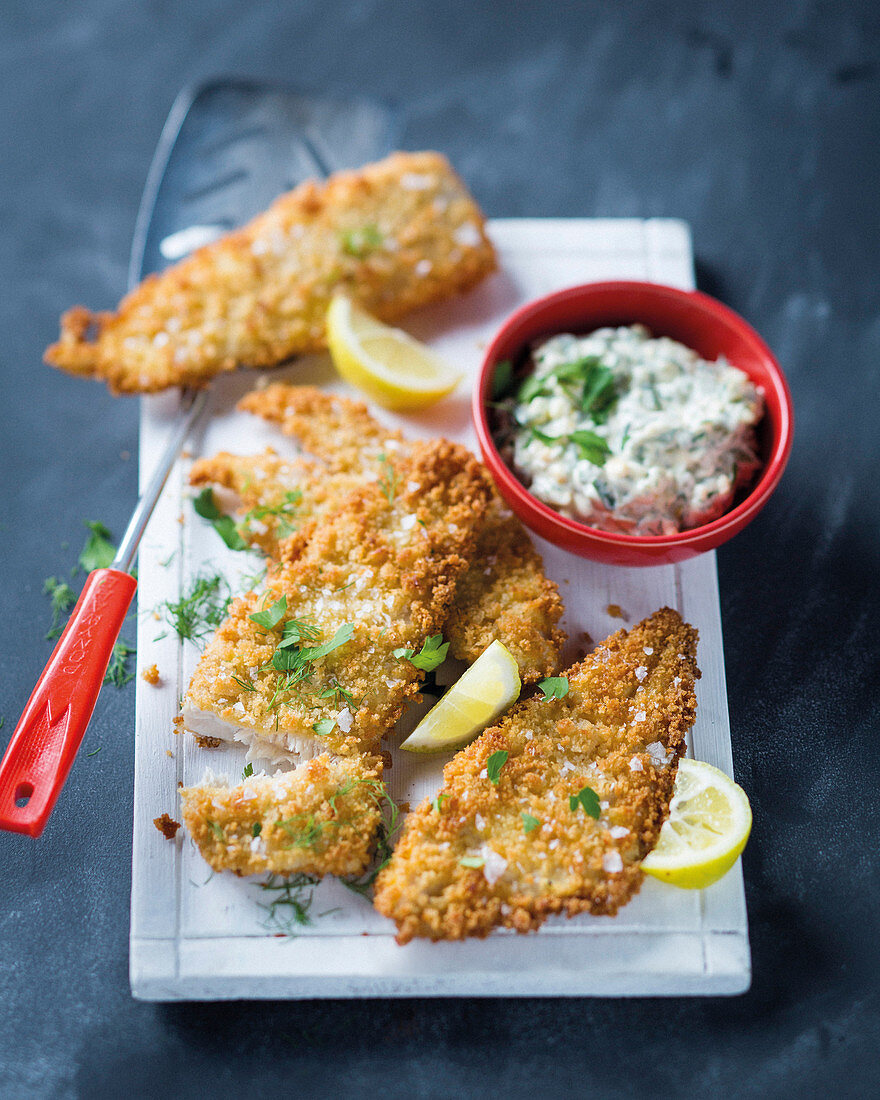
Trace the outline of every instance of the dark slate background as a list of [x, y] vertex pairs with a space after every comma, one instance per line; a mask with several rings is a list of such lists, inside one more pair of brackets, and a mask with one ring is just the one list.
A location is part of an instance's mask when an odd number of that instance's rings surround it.
[[692, 223], [702, 287], [743, 313], [765, 336], [787, 369], [796, 404], [797, 438], [788, 473], [762, 517], [719, 554], [736, 775], [752, 797], [756, 826], [744, 860], [754, 962], [753, 990], [739, 999], [355, 1002], [158, 1006], [132, 1002], [127, 981], [134, 687], [105, 691], [57, 811], [40, 841], [0, 834], [0, 1096], [37, 1097], [298, 1095], [475, 1096], [868, 1096], [880, 1093], [878, 1062], [878, 660], [880, 315], [878, 308], [880, 120], [877, 6], [873, 3], [661, 2], [391, 2], [387, 0], [182, 3], [165, 0], [5, 0], [0, 11], [0, 271], [0, 382], [3, 388], [0, 651], [3, 661], [1, 749], [49, 652], [43, 578], [69, 569], [83, 540], [83, 518], [103, 520], [118, 535], [135, 500], [137, 406], [40, 365], [62, 309], [75, 302], [110, 308], [122, 291], [138, 199], [163, 120], [179, 87], [198, 78], [231, 73], [286, 82], [306, 92], [381, 97], [400, 105], [404, 146], [447, 151], [491, 215], [676, 216]]

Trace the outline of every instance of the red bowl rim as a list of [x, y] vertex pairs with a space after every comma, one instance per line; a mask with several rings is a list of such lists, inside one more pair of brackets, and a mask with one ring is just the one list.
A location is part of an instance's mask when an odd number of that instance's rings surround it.
[[[651, 548], [655, 550], [701, 544], [718, 535], [716, 546], [730, 528], [740, 529], [758, 513], [780, 480], [791, 450], [793, 434], [793, 408], [789, 387], [777, 359], [758, 333], [738, 314], [713, 297], [696, 290], [684, 290], [663, 284], [641, 281], [614, 280], [581, 284], [554, 292], [531, 301], [516, 309], [501, 326], [486, 350], [472, 397], [472, 413], [479, 444], [494, 476], [549, 525], [611, 547]], [[623, 297], [637, 293], [694, 307], [753, 347], [768, 369], [770, 381], [779, 401], [779, 416], [775, 422], [771, 451], [761, 476], [746, 497], [734, 508], [709, 523], [670, 535], [641, 536], [600, 530], [566, 516], [537, 499], [516, 477], [500, 456], [490, 430], [485, 406], [494, 367], [499, 359], [499, 348], [507, 341], [509, 333], [541, 315], [555, 304], [600, 295], [619, 294]]]

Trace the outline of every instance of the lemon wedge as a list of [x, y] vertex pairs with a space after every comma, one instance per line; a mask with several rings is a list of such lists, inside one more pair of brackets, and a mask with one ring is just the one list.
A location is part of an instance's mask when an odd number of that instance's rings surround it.
[[644, 872], [675, 886], [694, 889], [703, 888], [717, 881], [731, 868], [746, 845], [752, 824], [752, 814], [747, 795], [730, 777], [711, 765], [690, 759], [682, 759], [679, 764], [668, 818], [662, 827], [657, 845], [640, 864]]
[[452, 391], [463, 376], [429, 349], [404, 332], [381, 323], [342, 295], [337, 295], [332, 299], [326, 318], [328, 344], [334, 364], [341, 376], [388, 410], [412, 410], [426, 407]]
[[436, 753], [458, 749], [467, 744], [513, 704], [520, 694], [521, 684], [517, 662], [503, 644], [496, 639], [486, 649], [420, 722], [416, 728], [400, 747], [411, 752]]

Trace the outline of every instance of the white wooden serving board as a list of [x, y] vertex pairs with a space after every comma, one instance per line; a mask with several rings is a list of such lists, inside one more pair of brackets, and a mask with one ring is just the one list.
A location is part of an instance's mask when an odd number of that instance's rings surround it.
[[[215, 381], [207, 411], [171, 477], [140, 549], [138, 670], [157, 664], [162, 680], [156, 687], [138, 678], [130, 967], [132, 992], [145, 1000], [452, 995], [643, 995], [732, 994], [749, 988], [750, 964], [744, 891], [739, 863], [720, 883], [702, 892], [680, 891], [647, 878], [637, 897], [615, 917], [552, 918], [539, 932], [524, 937], [503, 930], [480, 942], [395, 945], [393, 925], [333, 878], [315, 888], [311, 924], [289, 938], [266, 926], [265, 895], [254, 880], [211, 874], [183, 828], [170, 843], [152, 825], [164, 811], [179, 819], [177, 788], [200, 780], [206, 766], [237, 779], [242, 774], [243, 748], [203, 750], [172, 724], [199, 652], [157, 622], [152, 609], [186, 591], [199, 571], [224, 572], [233, 581], [260, 568], [254, 555], [228, 552], [212, 529], [193, 514], [187, 473], [193, 457], [223, 449], [249, 454], [270, 444], [283, 453], [292, 444], [269, 426], [235, 410], [237, 399], [260, 380], [256, 372], [241, 372]], [[646, 279], [691, 289], [694, 272], [688, 226], [672, 220], [528, 220], [495, 220], [489, 230], [500, 251], [501, 271], [465, 298], [412, 315], [406, 326], [474, 377], [486, 342], [513, 308], [546, 292], [577, 283], [612, 278]], [[585, 631], [596, 642], [623, 624], [605, 610], [616, 603], [632, 624], [664, 604], [675, 607], [700, 631], [698, 709], [689, 752], [733, 774], [714, 552], [680, 565], [627, 569], [588, 563], [538, 540], [548, 574], [560, 584], [570, 642], [566, 659], [582, 644]], [[477, 447], [470, 424], [468, 383], [457, 395], [417, 418], [376, 413], [411, 436], [442, 434]], [[426, 760], [396, 751], [388, 778], [392, 796], [414, 804], [437, 789], [445, 757]], [[150, 475], [177, 414], [177, 397], [143, 399], [140, 450], [142, 485]], [[271, 375], [345, 391], [325, 357], [311, 357]]]

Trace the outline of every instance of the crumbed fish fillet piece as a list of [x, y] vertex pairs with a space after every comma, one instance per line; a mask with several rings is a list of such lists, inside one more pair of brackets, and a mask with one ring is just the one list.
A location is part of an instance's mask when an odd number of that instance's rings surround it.
[[359, 170], [336, 173], [325, 182], [308, 181], [283, 196], [245, 227], [204, 247], [162, 273], [150, 276], [121, 301], [117, 312], [93, 312], [78, 306], [62, 316], [60, 340], [47, 349], [45, 362], [72, 373], [105, 380], [113, 393], [153, 392], [177, 385], [202, 386], [215, 374], [242, 366], [261, 367], [325, 347], [325, 315], [332, 294], [341, 290], [377, 317], [392, 321], [412, 309], [467, 290], [496, 268], [495, 252], [486, 235], [481, 212], [445, 158], [434, 152], [398, 153]]
[[[696, 632], [671, 609], [663, 608], [628, 632], [617, 631], [584, 660], [568, 669], [569, 692], [561, 699], [530, 698], [452, 759], [444, 771], [444, 784], [435, 802], [426, 801], [409, 816], [389, 864], [377, 877], [374, 906], [397, 923], [400, 944], [419, 936], [436, 940], [486, 936], [494, 927], [505, 926], [523, 933], [536, 928], [552, 913], [612, 915], [638, 891], [642, 877], [639, 862], [654, 846], [669, 806], [679, 758], [685, 751], [686, 735], [695, 718]], [[600, 817], [596, 821], [578, 800], [573, 810], [569, 799], [589, 787], [600, 799]], [[509, 754], [495, 786], [487, 775], [489, 757], [500, 750]]]
[[240, 518], [236, 528], [243, 539], [274, 560], [286, 557], [285, 546], [292, 535], [296, 534], [300, 540], [311, 525], [336, 510], [356, 490], [366, 484], [363, 476], [347, 473], [329, 473], [323, 463], [299, 458], [284, 458], [269, 447], [261, 455], [241, 456], [225, 452], [196, 460], [190, 472], [190, 484], [195, 487], [214, 486], [230, 491], [236, 498], [234, 507]]
[[[566, 635], [556, 627], [564, 609], [556, 584], [545, 576], [541, 559], [520, 521], [508, 511], [493, 486], [492, 499], [484, 524], [479, 528], [473, 564], [461, 575], [444, 629], [453, 657], [472, 663], [495, 638], [503, 642], [517, 660], [523, 682], [534, 682], [554, 671]], [[381, 477], [383, 457], [404, 452], [408, 446], [400, 432], [384, 427], [369, 414], [366, 405], [310, 387], [276, 383], [244, 396], [238, 407], [265, 418], [293, 437], [310, 454], [322, 459], [334, 476], [355, 475]], [[321, 487], [332, 492], [332, 479]]]
[[181, 790], [184, 820], [203, 857], [215, 871], [229, 870], [241, 875], [260, 873], [323, 875], [360, 875], [372, 861], [386, 793], [380, 756], [333, 757], [324, 753], [292, 771], [274, 776], [253, 776], [234, 788], [211, 781]]
[[[394, 464], [393, 489], [373, 482], [357, 490], [337, 512], [302, 539], [295, 557], [272, 570], [264, 594], [251, 593], [234, 601], [195, 670], [184, 705], [185, 727], [197, 733], [234, 739], [280, 754], [327, 750], [343, 755], [374, 751], [399, 717], [406, 700], [417, 693], [421, 674], [406, 658], [393, 656], [397, 648], [420, 649], [427, 636], [440, 632], [458, 577], [473, 553], [474, 529], [482, 521], [489, 495], [479, 464], [465, 448], [442, 440], [415, 444], [407, 457]], [[305, 660], [288, 672], [273, 664], [285, 631], [302, 640], [282, 651], [292, 657], [298, 648]], [[275, 625], [259, 625], [251, 616], [280, 605], [283, 610]], [[307, 653], [347, 634], [351, 635], [332, 650], [309, 661]]]

